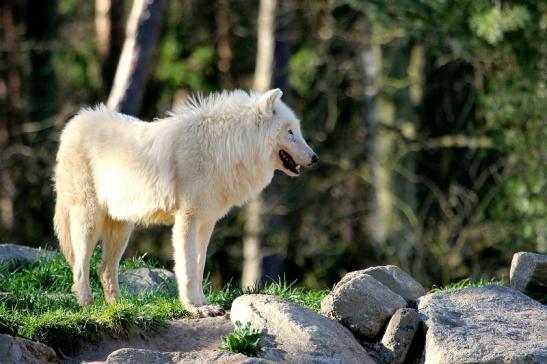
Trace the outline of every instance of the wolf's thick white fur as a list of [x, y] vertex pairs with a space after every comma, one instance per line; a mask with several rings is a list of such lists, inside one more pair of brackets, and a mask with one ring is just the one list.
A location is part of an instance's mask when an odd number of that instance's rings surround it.
[[234, 91], [193, 98], [163, 119], [147, 122], [109, 110], [103, 105], [90, 109], [84, 109], [68, 123], [61, 136], [55, 172], [56, 203], [54, 225], [63, 252], [72, 266], [74, 283], [73, 290], [82, 306], [93, 302], [89, 284], [89, 266], [90, 258], [98, 240], [103, 240], [103, 256], [99, 274], [107, 300], [111, 302], [119, 297], [118, 266], [134, 224], [173, 224], [173, 243], [175, 254], [175, 268], [181, 301], [190, 309], [202, 316], [221, 314], [219, 306], [208, 306], [202, 290], [202, 279], [207, 247], [215, 224], [232, 206], [244, 204], [270, 183], [276, 168], [290, 175], [298, 174], [299, 166], [283, 164], [281, 150], [286, 151], [297, 165], [310, 165], [318, 159], [302, 137], [299, 121], [294, 114], [280, 99], [281, 91], [275, 89], [263, 94]]

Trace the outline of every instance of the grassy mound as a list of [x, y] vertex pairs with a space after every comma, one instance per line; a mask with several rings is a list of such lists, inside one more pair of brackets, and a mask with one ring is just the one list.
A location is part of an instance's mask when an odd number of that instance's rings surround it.
[[[41, 258], [38, 262], [0, 265], [0, 291], [9, 293], [0, 297], [0, 333], [19, 336], [44, 343], [63, 353], [71, 353], [78, 349], [82, 342], [98, 339], [100, 332], [112, 333], [123, 337], [129, 335], [134, 326], [151, 331], [160, 327], [168, 320], [189, 317], [188, 313], [175, 295], [158, 291], [150, 291], [138, 295], [122, 289], [122, 299], [111, 305], [106, 303], [96, 272], [100, 259], [101, 252], [97, 250], [92, 259], [90, 280], [95, 302], [92, 307], [80, 308], [70, 290], [72, 283], [72, 274], [69, 265], [60, 254], [50, 258]], [[328, 291], [306, 291], [282, 280], [258, 286], [243, 290], [230, 283], [218, 291], [212, 290], [210, 283], [204, 286], [210, 303], [220, 304], [224, 309], [229, 309], [234, 299], [245, 293], [260, 293], [277, 295], [315, 310], [319, 310], [321, 300]], [[158, 263], [145, 257], [123, 260], [120, 267], [120, 272], [137, 268], [156, 268]]]

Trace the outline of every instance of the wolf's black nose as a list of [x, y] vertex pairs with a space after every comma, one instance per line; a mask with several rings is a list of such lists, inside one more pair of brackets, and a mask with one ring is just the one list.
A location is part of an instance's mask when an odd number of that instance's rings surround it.
[[311, 164], [314, 164], [318, 162], [319, 160], [318, 156], [315, 154], [314, 154], [311, 160]]

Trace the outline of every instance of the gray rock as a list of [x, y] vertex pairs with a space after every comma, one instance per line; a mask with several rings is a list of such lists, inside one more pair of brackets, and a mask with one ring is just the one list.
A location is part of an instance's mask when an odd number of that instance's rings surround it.
[[392, 265], [388, 265], [386, 266], [381, 266], [371, 267], [363, 270], [347, 273], [337, 285], [343, 284], [347, 280], [352, 279], [355, 275], [360, 275], [365, 273], [370, 275], [397, 294], [399, 295], [408, 301], [413, 301], [426, 293], [425, 288], [411, 276], [396, 266]]
[[547, 292], [547, 255], [525, 252], [520, 252], [513, 255], [510, 272], [510, 282], [512, 287], [518, 290], [523, 291], [527, 289]]
[[0, 334], [0, 363], [18, 363], [35, 364], [60, 363], [60, 361], [53, 349], [48, 346], [41, 343], [35, 342], [18, 337], [14, 337], [7, 335]]
[[373, 339], [377, 337], [384, 326], [397, 309], [405, 307], [407, 303], [404, 298], [395, 293], [370, 275], [361, 271], [349, 273], [336, 285], [332, 292], [325, 297], [321, 303], [321, 313], [340, 322], [353, 331], [369, 339]]
[[13, 244], [0, 244], [0, 264], [5, 263], [10, 263], [18, 261], [34, 262], [39, 258], [43, 256], [49, 257], [59, 253], [42, 249], [33, 248], [25, 246]]
[[225, 351], [214, 351], [210, 350], [202, 351], [180, 352], [164, 352], [142, 349], [124, 348], [115, 351], [108, 356], [106, 364], [140, 364], [144, 363], [151, 364], [201, 364], [205, 363], [228, 364], [236, 364], [243, 363], [250, 364], [246, 360], [250, 359], [244, 355]]
[[239, 321], [243, 323], [250, 322], [252, 327], [263, 331], [264, 335], [260, 343], [261, 349], [258, 357], [278, 362], [297, 363], [334, 363], [343, 364], [374, 363], [366, 351], [357, 341], [349, 331], [337, 322], [308, 309], [275, 296], [261, 295], [245, 295], [239, 297], [233, 302], [230, 315], [232, 322]]
[[148, 290], [157, 290], [164, 291], [170, 294], [176, 294], [176, 289], [175, 274], [169, 270], [156, 268], [151, 269], [149, 268], [140, 268], [136, 269], [132, 269], [120, 274], [119, 277], [120, 286], [135, 294], [144, 292]]
[[384, 361], [393, 364], [399, 364], [404, 363], [409, 349], [419, 328], [421, 320], [418, 311], [410, 308], [404, 308], [397, 310], [390, 320], [382, 339], [381, 342], [386, 350], [382, 352]]
[[425, 363], [535, 363], [547, 363], [547, 307], [519, 292], [507, 287], [491, 285], [480, 288], [469, 288], [446, 292], [431, 293], [420, 298], [418, 308], [428, 329], [426, 336]]

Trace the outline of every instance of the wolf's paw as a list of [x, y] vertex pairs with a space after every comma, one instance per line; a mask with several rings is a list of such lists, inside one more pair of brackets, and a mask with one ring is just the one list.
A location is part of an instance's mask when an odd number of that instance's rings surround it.
[[73, 284], [71, 288], [71, 290], [76, 297], [76, 298], [78, 302], [79, 306], [84, 307], [93, 305], [94, 302], [93, 297], [90, 291], [90, 288], [88, 291], [87, 289], [79, 290], [77, 285]]
[[190, 313], [197, 318], [211, 317], [224, 315], [225, 314], [225, 310], [221, 307], [217, 305], [204, 305], [202, 306], [188, 306], [187, 308]]
[[85, 307], [93, 305], [94, 301], [92, 296], [90, 294], [88, 295], [78, 295], [77, 297], [78, 303], [81, 307]]
[[108, 304], [112, 304], [116, 302], [121, 297], [119, 293], [115, 293], [107, 294], [105, 292], [105, 298]]
[[199, 301], [200, 301], [202, 306], [208, 304], [208, 301], [204, 293], [202, 292], [201, 291], [199, 297]]

